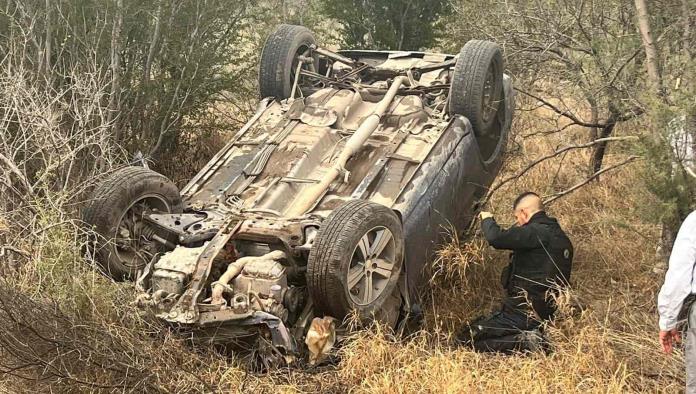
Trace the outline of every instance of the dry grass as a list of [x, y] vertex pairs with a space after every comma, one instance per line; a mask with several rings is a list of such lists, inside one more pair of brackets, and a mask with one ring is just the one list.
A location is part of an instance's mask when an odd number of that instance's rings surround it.
[[[465, 349], [449, 348], [448, 336], [465, 321], [496, 306], [502, 291], [497, 280], [508, 254], [489, 249], [478, 236], [466, 242], [457, 239], [443, 248], [433, 270], [433, 293], [424, 307], [427, 316], [423, 330], [407, 339], [396, 338], [378, 327], [357, 333], [341, 348], [339, 365], [311, 370], [285, 370], [262, 375], [248, 374], [236, 359], [222, 356], [209, 349], [194, 349], [161, 327], [139, 317], [128, 305], [132, 298], [131, 285], [115, 285], [98, 276], [81, 260], [72, 222], [52, 228], [31, 243], [32, 257], [1, 292], [3, 300], [23, 300], [0, 309], [0, 327], [26, 341], [35, 359], [9, 356], [7, 334], [0, 351], [0, 366], [20, 365], [22, 361], [35, 363], [22, 370], [19, 378], [0, 374], [0, 391], [19, 392], [50, 389], [61, 392], [130, 391], [197, 392], [223, 391], [266, 392], [471, 392], [675, 392], [684, 385], [682, 353], [670, 358], [660, 354], [657, 343], [655, 299], [663, 275], [654, 273], [658, 227], [641, 219], [644, 208], [654, 202], [643, 190], [638, 163], [608, 174], [599, 181], [554, 203], [548, 211], [558, 217], [575, 243], [577, 252], [572, 280], [572, 300], [579, 300], [583, 311], [571, 314], [569, 302], [563, 303], [562, 317], [549, 329], [555, 348], [553, 354], [509, 357], [477, 354]], [[511, 222], [509, 206], [516, 193], [528, 189], [551, 195], [584, 179], [589, 152], [578, 151], [545, 163], [518, 180], [502, 187], [490, 202], [490, 209], [504, 222]], [[547, 153], [559, 146], [583, 140], [582, 130], [571, 130], [563, 135], [517, 138], [511, 145], [511, 157], [500, 179], [516, 173], [534, 158]], [[514, 127], [520, 136], [542, 128], [536, 115], [522, 113]], [[612, 148], [607, 164], [622, 161], [625, 149]], [[49, 210], [41, 213], [40, 226], [57, 221], [57, 216]], [[23, 314], [19, 322], [6, 319], [13, 311]]]
[[[490, 250], [477, 238], [465, 244], [454, 242], [443, 249], [437, 262], [433, 298], [427, 310], [426, 330], [409, 341], [394, 341], [383, 335], [363, 334], [344, 349], [344, 357], [338, 375], [358, 391], [376, 392], [675, 392], [683, 387], [683, 356], [678, 354], [670, 358], [660, 353], [657, 342], [656, 294], [663, 277], [653, 271], [659, 264], [654, 254], [659, 228], [640, 219], [643, 207], [653, 202], [642, 186], [640, 164], [619, 170], [553, 204], [549, 209], [551, 214], [558, 217], [574, 241], [577, 250], [572, 280], [572, 298], [582, 306], [582, 312], [573, 316], [569, 313], [549, 329], [556, 350], [550, 356], [508, 357], [476, 354], [464, 349], [447, 349], [445, 336], [466, 320], [495, 307], [502, 291], [497, 279], [501, 268], [507, 262], [507, 254]], [[509, 207], [514, 196], [525, 190], [536, 190], [543, 194], [553, 194], [584, 179], [589, 152], [576, 152], [554, 161], [545, 162], [526, 176], [502, 188], [489, 204], [501, 221], [512, 222]], [[571, 131], [567, 136], [519, 138], [519, 150], [512, 156], [501, 179], [517, 172], [533, 159], [574, 141]], [[526, 115], [517, 121], [518, 132], [528, 132], [536, 118]], [[612, 149], [608, 164], [621, 161], [625, 156], [621, 149]]]

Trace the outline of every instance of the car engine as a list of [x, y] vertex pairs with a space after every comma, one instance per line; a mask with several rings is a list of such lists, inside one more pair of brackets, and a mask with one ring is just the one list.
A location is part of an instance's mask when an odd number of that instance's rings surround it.
[[286, 321], [288, 317], [288, 311], [283, 304], [283, 297], [288, 289], [286, 272], [286, 268], [277, 261], [271, 260], [253, 260], [245, 265], [241, 273], [234, 279], [233, 284], [234, 295], [232, 298], [232, 308], [237, 311], [241, 312], [245, 312], [247, 308], [256, 309], [270, 313]]
[[[218, 279], [210, 284], [209, 295], [204, 301], [207, 310], [231, 310], [235, 315], [245, 316], [257, 311], [267, 312], [286, 322], [299, 311], [304, 293], [303, 288], [288, 286], [287, 268], [280, 262], [285, 260], [285, 253], [281, 251], [274, 251], [261, 256], [244, 256], [231, 262], [216, 260], [216, 268], [210, 277]], [[167, 313], [169, 309], [184, 292], [188, 286], [195, 269], [197, 260], [206, 247], [205, 245], [194, 248], [180, 246], [165, 254], [154, 264], [150, 280], [150, 291], [141, 295], [137, 302], [142, 307], [154, 308], [159, 312]]]

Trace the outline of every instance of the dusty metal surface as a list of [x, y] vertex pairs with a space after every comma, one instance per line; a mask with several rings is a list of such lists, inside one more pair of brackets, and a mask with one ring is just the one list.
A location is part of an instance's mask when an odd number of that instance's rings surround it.
[[[346, 160], [345, 170], [350, 172], [347, 183], [328, 193], [318, 205], [316, 211], [322, 211], [323, 202], [349, 198], [365, 175], [390, 147], [391, 142], [403, 136], [398, 132], [406, 128], [410, 134], [394, 154], [406, 158], [413, 163], [420, 162], [443, 129], [444, 122], [432, 118], [433, 112], [418, 95], [403, 95], [387, 101], [384, 109], [385, 115], [372, 115], [376, 122], [369, 119], [384, 98], [384, 94], [371, 94], [368, 90], [325, 88], [304, 99], [295, 101], [291, 104], [275, 102], [261, 110], [263, 114], [253, 124], [245, 126], [246, 131], [232, 145], [224, 148], [225, 154], [212, 160], [206, 175], [196, 179], [183, 190], [185, 200], [193, 207], [208, 209], [226, 201], [231, 184], [243, 187], [239, 197], [244, 208], [249, 209], [259, 208], [273, 211], [289, 217], [300, 216], [316, 202], [313, 197], [324, 194], [315, 192], [314, 196], [298, 197], [315, 187], [329, 173], [338, 172], [344, 175], [345, 171], [335, 169], [337, 160]], [[436, 63], [447, 57], [433, 55], [423, 58], [409, 58], [402, 55], [386, 59], [380, 69], [400, 69]], [[360, 126], [373, 130], [352, 144], [350, 161], [339, 156]], [[260, 161], [262, 165], [257, 167], [254, 180], [244, 183], [241, 178], [248, 178], [248, 173], [244, 174], [247, 163]], [[375, 198], [382, 204], [389, 205], [397, 195], [386, 188]], [[442, 73], [442, 69], [421, 75], [420, 82], [434, 84]], [[408, 177], [413, 166], [405, 165], [402, 178]], [[385, 90], [386, 82], [373, 85]], [[331, 184], [334, 179], [326, 179], [323, 186]], [[297, 208], [301, 201], [308, 201], [301, 209]], [[272, 151], [263, 148], [264, 145], [273, 147]], [[344, 66], [338, 65], [336, 69], [340, 71]], [[293, 208], [303, 212], [294, 212]]]
[[[399, 196], [393, 208], [401, 212], [403, 220], [406, 243], [405, 265], [410, 284], [409, 289], [411, 297], [417, 299], [421, 288], [426, 285], [423, 273], [425, 266], [423, 262], [430, 260], [440, 244], [452, 233], [467, 228], [475, 213], [475, 203], [486, 191], [484, 186], [490, 184], [503, 163], [499, 160], [488, 161], [480, 154], [479, 145], [469, 122], [466, 118], [458, 117], [453, 119], [427, 157]], [[506, 77], [505, 88], [506, 99], [512, 106], [514, 95], [510, 79]], [[512, 119], [511, 114], [500, 120], [503, 130], [508, 130]], [[502, 138], [495, 150], [503, 150], [507, 139]]]

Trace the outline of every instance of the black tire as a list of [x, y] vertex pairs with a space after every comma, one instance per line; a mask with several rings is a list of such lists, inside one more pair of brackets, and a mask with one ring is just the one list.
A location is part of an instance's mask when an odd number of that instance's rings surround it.
[[259, 88], [261, 98], [272, 97], [282, 100], [290, 97], [294, 81], [295, 74], [298, 61], [297, 57], [312, 45], [316, 45], [316, 41], [311, 31], [302, 26], [282, 24], [267, 38], [262, 52], [259, 70]]
[[[118, 247], [115, 241], [119, 236], [117, 232], [120, 223], [128, 211], [135, 208], [135, 204], [144, 204], [150, 208], [154, 208], [171, 213], [182, 213], [182, 203], [180, 194], [177, 187], [166, 177], [151, 170], [140, 167], [125, 167], [114, 172], [98, 185], [93, 192], [88, 204], [83, 210], [82, 220], [94, 231], [91, 246], [96, 253], [96, 260], [109, 276], [117, 280], [133, 279], [136, 273], [143, 268], [147, 261], [136, 254], [130, 262], [128, 258], [122, 258], [123, 250]], [[164, 251], [162, 245], [157, 244], [148, 248], [148, 252], [159, 252]], [[141, 221], [138, 225], [140, 229], [144, 228]]]
[[478, 40], [471, 40], [465, 44], [461, 50], [453, 72], [449, 100], [449, 110], [450, 114], [462, 115], [469, 119], [476, 135], [479, 136], [487, 134], [497, 120], [498, 111], [504, 107], [503, 80], [504, 63], [501, 51], [497, 44], [488, 41]]
[[[379, 320], [380, 310], [386, 299], [392, 296], [398, 282], [403, 263], [403, 232], [400, 220], [392, 210], [382, 205], [363, 200], [352, 200], [333, 211], [323, 223], [309, 255], [307, 271], [308, 290], [318, 311], [342, 320], [356, 309], [361, 319], [370, 319], [374, 316]], [[355, 299], [363, 296], [357, 293], [351, 293], [348, 284], [348, 270], [358, 268], [356, 257], [360, 255], [358, 244], [364, 237], [368, 237], [371, 230], [378, 228], [388, 229], [394, 244], [387, 245], [384, 250], [390, 249], [388, 258], [393, 260], [390, 278], [376, 274], [377, 270], [365, 273], [362, 280], [366, 282], [368, 276], [372, 277], [365, 284], [374, 284], [378, 278], [381, 282], [379, 293], [368, 303], [359, 304]], [[368, 264], [364, 264], [366, 271]], [[376, 285], [372, 287], [377, 291]]]

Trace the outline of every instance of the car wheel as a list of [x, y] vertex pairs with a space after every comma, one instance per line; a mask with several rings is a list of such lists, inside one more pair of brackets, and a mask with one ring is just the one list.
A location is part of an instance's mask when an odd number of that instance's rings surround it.
[[384, 313], [383, 308], [394, 309], [393, 300], [402, 267], [404, 246], [402, 225], [396, 214], [390, 209], [382, 205], [362, 200], [353, 200], [335, 209], [323, 223], [308, 259], [307, 279], [310, 295], [319, 311], [342, 320], [353, 311], [357, 311], [360, 318], [382, 320], [380, 316], [387, 316], [385, 323], [393, 323], [393, 313]]
[[152, 258], [156, 254], [165, 251], [165, 247], [155, 239], [155, 231], [141, 218], [145, 210], [154, 210], [164, 213], [182, 213], [181, 197], [177, 188], [168, 178], [151, 170], [140, 167], [126, 167], [113, 173], [96, 187], [88, 205], [83, 211], [83, 221], [95, 232], [91, 245], [96, 252], [96, 260], [111, 277], [117, 280], [132, 279]]
[[[290, 97], [300, 56], [308, 56], [311, 52], [310, 47], [317, 43], [311, 31], [302, 26], [282, 24], [266, 40], [261, 56], [259, 72], [259, 86], [261, 98], [272, 97], [282, 100]], [[302, 66], [308, 68], [316, 64], [306, 65]]]
[[497, 117], [499, 108], [504, 108], [503, 81], [503, 75], [504, 65], [501, 51], [497, 44], [488, 41], [478, 40], [471, 40], [465, 44], [461, 50], [453, 71], [449, 100], [449, 113], [464, 116], [471, 122], [474, 131], [477, 136], [485, 135], [493, 127]]

